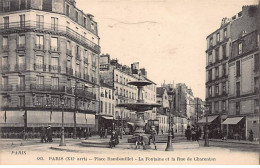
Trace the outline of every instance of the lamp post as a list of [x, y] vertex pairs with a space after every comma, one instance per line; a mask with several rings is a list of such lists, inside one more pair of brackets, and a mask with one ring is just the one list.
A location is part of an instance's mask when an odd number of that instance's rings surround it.
[[206, 109], [205, 112], [206, 110], [206, 122], [204, 134], [206, 135], [204, 135], [205, 137], [205, 141], [204, 145], [205, 147], [209, 147], [208, 132], [209, 134], [208, 123], [208, 114], [210, 105], [205, 105]]
[[165, 150], [166, 151], [173, 151], [172, 140], [172, 136], [171, 129], [172, 131], [171, 124], [171, 114], [169, 109], [167, 109], [169, 113], [169, 118], [168, 116], [169, 120], [169, 126], [168, 137], [167, 146]]
[[61, 138], [59, 146], [66, 146], [65, 142], [64, 131], [64, 97], [62, 94], [61, 98], [62, 112], [62, 123], [61, 134]]

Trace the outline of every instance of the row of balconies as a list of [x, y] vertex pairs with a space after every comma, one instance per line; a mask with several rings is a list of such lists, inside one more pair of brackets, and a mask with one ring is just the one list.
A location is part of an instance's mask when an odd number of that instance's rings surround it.
[[77, 89], [70, 87], [57, 85], [45, 84], [30, 84], [29, 87], [26, 87], [26, 85], [15, 85], [15, 87], [12, 87], [14, 86], [9, 84], [3, 85], [1, 83], [0, 88], [1, 89], [0, 91], [9, 91], [32, 91], [47, 92], [58, 93], [62, 93], [73, 94], [79, 97], [85, 98], [96, 99], [96, 94], [87, 90], [86, 90], [83, 88], [77, 88]]
[[[4, 23], [0, 24], [0, 30], [1, 34], [5, 34], [21, 32], [26, 31], [38, 31], [43, 32], [41, 31], [50, 32], [59, 33], [79, 43], [86, 48], [87, 48], [97, 53], [100, 53], [100, 49], [99, 45], [96, 44], [91, 41], [85, 37], [81, 35], [75, 31], [66, 26], [41, 22], [32, 21], [28, 20], [30, 21], [26, 21], [21, 24], [21, 22], [16, 22]], [[56, 51], [60, 51], [59, 48], [55, 48], [57, 47], [53, 48], [50, 50]], [[39, 46], [40, 48], [38, 49], [42, 49], [43, 46]]]
[[223, 56], [223, 58], [222, 59], [218, 59], [214, 62], [209, 62], [207, 66], [205, 67], [208, 68], [214, 66], [219, 63], [224, 62], [224, 61], [229, 59], [228, 58], [227, 56]]
[[223, 43], [228, 41], [229, 38], [228, 37], [224, 37], [224, 38], [218, 41], [217, 41], [215, 45], [212, 44], [214, 43], [210, 43], [208, 48], [206, 52], [208, 52], [208, 51], [213, 49], [218, 46], [223, 44]]
[[210, 83], [212, 83], [219, 80], [224, 79], [228, 77], [228, 75], [224, 75], [220, 77], [219, 76], [215, 76], [215, 78], [213, 81], [212, 77], [209, 77], [208, 82], [206, 82], [206, 86], [207, 85]]

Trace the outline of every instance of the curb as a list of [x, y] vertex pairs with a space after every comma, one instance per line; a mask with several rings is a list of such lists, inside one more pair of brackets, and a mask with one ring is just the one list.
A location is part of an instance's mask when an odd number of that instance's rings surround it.
[[238, 144], [242, 144], [255, 145], [259, 145], [259, 143], [254, 143], [246, 142], [236, 141], [238, 142], [231, 141], [219, 140], [215, 140], [209, 139], [209, 141], [218, 142], [232, 143]]

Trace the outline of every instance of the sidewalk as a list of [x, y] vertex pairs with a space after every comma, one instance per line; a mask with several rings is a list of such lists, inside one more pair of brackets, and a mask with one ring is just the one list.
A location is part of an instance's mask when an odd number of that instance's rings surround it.
[[239, 140], [241, 141], [237, 140], [229, 139], [225, 140], [219, 139], [209, 139], [209, 141], [220, 142], [230, 143], [245, 144], [259, 145], [259, 141], [255, 141], [251, 142], [252, 141]]

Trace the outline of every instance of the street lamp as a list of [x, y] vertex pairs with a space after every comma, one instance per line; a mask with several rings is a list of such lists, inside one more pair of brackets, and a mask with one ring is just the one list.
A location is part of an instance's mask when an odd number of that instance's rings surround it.
[[169, 126], [168, 137], [167, 146], [165, 150], [166, 151], [173, 151], [172, 140], [172, 135], [171, 131], [172, 133], [171, 129], [172, 131], [171, 122], [171, 114], [169, 109], [167, 109], [169, 113]]
[[62, 111], [62, 123], [61, 134], [61, 138], [59, 146], [66, 146], [65, 142], [64, 131], [64, 98], [65, 100], [64, 95], [61, 95], [61, 99]]
[[209, 134], [208, 123], [208, 114], [210, 105], [205, 105], [206, 109], [205, 108], [206, 114], [206, 123], [204, 133], [205, 131], [204, 135], [205, 137], [205, 141], [204, 145], [205, 147], [209, 147], [208, 132]]

